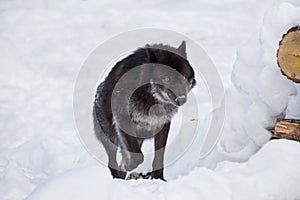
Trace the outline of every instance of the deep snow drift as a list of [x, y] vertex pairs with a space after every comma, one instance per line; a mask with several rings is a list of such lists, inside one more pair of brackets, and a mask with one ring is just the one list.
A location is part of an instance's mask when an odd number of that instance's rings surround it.
[[[133, 199], [147, 198], [168, 199], [288, 199], [300, 199], [300, 193], [297, 187], [300, 183], [300, 178], [297, 172], [299, 168], [299, 143], [291, 141], [273, 141], [263, 146], [271, 135], [264, 129], [272, 126], [277, 116], [300, 117], [300, 88], [281, 75], [276, 63], [276, 51], [280, 38], [290, 27], [300, 23], [300, 2], [284, 0], [274, 2], [256, 0], [245, 2], [235, 0], [221, 1], [191, 1], [180, 3], [169, 1], [102, 2], [94, 1], [27, 1], [13, 0], [0, 2], [0, 20], [1, 24], [0, 41], [0, 61], [1, 65], [0, 84], [1, 91], [0, 104], [1, 131], [0, 136], [0, 199], [23, 199], [36, 189], [28, 199], [114, 199], [127, 197]], [[81, 64], [95, 46], [113, 35], [126, 30], [146, 26], [167, 28], [183, 33], [201, 44], [211, 57], [220, 73], [226, 89], [226, 116], [222, 137], [210, 155], [199, 161], [198, 147], [201, 142], [198, 137], [184, 156], [166, 170], [168, 182], [140, 180], [136, 181], [128, 181], [112, 180], [107, 169], [99, 164], [85, 151], [76, 134], [72, 110], [72, 98], [73, 86]], [[209, 116], [203, 116], [199, 120], [204, 129]], [[77, 168], [72, 171], [64, 172], [73, 168]]]

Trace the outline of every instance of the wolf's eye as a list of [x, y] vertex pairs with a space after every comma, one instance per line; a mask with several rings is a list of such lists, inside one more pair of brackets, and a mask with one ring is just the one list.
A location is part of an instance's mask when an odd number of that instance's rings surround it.
[[169, 77], [164, 77], [162, 81], [165, 83], [168, 83], [170, 81]]

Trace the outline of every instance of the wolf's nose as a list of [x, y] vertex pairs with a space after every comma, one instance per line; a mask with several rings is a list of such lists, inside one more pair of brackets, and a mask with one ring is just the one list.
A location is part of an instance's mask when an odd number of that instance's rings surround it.
[[175, 100], [178, 106], [179, 106], [183, 105], [186, 101], [186, 97], [184, 96], [180, 96], [175, 99]]

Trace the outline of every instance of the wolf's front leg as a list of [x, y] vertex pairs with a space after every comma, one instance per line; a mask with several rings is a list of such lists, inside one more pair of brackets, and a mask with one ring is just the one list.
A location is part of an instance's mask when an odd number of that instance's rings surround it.
[[160, 179], [166, 181], [164, 178], [164, 158], [165, 148], [167, 140], [170, 127], [170, 122], [166, 124], [165, 124], [161, 131], [155, 135], [154, 139], [155, 141], [155, 156], [152, 164], [152, 168], [151, 177], [155, 179]]

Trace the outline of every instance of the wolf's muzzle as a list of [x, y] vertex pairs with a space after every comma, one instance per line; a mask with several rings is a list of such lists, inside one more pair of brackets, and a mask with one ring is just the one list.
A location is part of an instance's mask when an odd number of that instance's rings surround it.
[[186, 101], [186, 96], [178, 96], [175, 100], [178, 106], [179, 106], [183, 105]]

